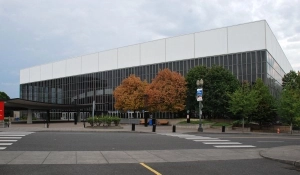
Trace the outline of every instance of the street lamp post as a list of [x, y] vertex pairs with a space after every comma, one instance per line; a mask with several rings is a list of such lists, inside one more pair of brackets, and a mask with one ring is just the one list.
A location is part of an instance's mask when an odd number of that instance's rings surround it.
[[143, 109], [144, 113], [144, 126], [147, 127], [148, 125], [148, 114], [146, 112], [147, 108], [147, 104], [148, 96], [146, 93], [144, 96], [144, 111]]
[[197, 89], [197, 101], [199, 101], [199, 125], [198, 132], [203, 132], [203, 129], [201, 121], [202, 110], [201, 110], [203, 107], [202, 102], [203, 88], [202, 89], [203, 84], [203, 80], [201, 79], [202, 80], [198, 80], [196, 81]]

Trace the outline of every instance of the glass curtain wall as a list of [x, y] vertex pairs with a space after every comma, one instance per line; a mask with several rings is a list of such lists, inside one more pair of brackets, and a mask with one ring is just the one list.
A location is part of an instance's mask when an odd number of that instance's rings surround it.
[[251, 83], [255, 82], [257, 78], [262, 78], [265, 83], [269, 86], [271, 91], [274, 96], [277, 96], [280, 90], [281, 84], [281, 80], [284, 74], [282, 69], [268, 52], [264, 50], [256, 51], [214, 56], [169, 62], [120, 69], [93, 73], [56, 79], [25, 84], [20, 84], [20, 98], [30, 100], [49, 103], [66, 104], [74, 104], [76, 98], [77, 100], [77, 104], [91, 104], [95, 100], [97, 104], [96, 107], [96, 111], [114, 111], [114, 104], [113, 91], [117, 86], [121, 84], [122, 80], [126, 78], [131, 74], [138, 76], [143, 80], [147, 80], [149, 82], [156, 76], [159, 71], [165, 68], [169, 68], [170, 70], [179, 72], [181, 75], [185, 76], [190, 69], [196, 66], [202, 65], [208, 67], [215, 65], [221, 66], [233, 73], [240, 82], [246, 80]]

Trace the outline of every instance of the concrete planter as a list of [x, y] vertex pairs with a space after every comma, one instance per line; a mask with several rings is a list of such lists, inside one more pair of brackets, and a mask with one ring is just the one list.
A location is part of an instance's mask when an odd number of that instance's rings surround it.
[[[232, 127], [232, 130], [241, 131], [243, 131], [243, 128], [241, 127]], [[251, 132], [251, 128], [249, 127], [244, 127], [244, 132]]]

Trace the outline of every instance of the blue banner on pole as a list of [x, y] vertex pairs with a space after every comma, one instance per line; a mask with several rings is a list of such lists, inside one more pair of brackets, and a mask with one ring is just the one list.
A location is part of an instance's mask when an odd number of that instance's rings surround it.
[[202, 89], [197, 89], [197, 96], [201, 96], [202, 98], [203, 93], [203, 89], [201, 88]]

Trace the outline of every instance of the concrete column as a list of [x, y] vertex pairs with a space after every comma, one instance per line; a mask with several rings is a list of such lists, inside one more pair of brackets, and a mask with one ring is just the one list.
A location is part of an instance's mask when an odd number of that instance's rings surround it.
[[27, 124], [32, 124], [32, 110], [29, 109], [28, 111], [27, 120]]

